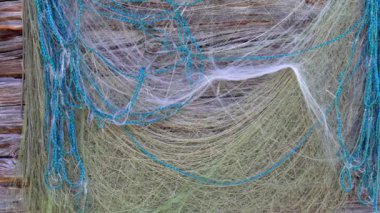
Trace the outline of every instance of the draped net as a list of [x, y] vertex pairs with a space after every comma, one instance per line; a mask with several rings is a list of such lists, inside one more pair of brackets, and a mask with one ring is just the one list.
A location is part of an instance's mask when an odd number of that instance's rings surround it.
[[32, 212], [314, 212], [331, 212], [347, 202], [347, 195], [344, 191], [356, 193], [364, 204], [372, 203], [377, 208], [377, 150], [376, 133], [377, 100], [374, 94], [377, 75], [377, 17], [378, 1], [340, 0], [328, 1], [280, 0], [70, 0], [65, 1], [43, 0], [25, 1], [25, 123], [22, 156], [25, 177], [28, 181], [27, 206]]

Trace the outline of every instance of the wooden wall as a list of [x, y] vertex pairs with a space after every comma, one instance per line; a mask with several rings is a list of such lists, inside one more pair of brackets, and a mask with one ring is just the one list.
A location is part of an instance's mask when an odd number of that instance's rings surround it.
[[22, 13], [22, 4], [20, 0], [4, 1], [0, 1], [0, 213], [11, 212], [24, 212], [21, 201], [22, 200], [21, 189], [14, 182], [19, 182], [21, 175], [18, 167], [17, 158], [21, 136], [22, 116], [22, 65], [22, 23], [21, 19]]

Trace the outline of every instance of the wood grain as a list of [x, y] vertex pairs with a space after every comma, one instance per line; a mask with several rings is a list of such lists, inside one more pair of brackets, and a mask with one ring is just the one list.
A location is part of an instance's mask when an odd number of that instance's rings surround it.
[[22, 36], [18, 34], [13, 34], [13, 36], [8, 36], [0, 37], [0, 65], [1, 63], [0, 72], [0, 77], [21, 77], [22, 71], [22, 45]]
[[22, 115], [21, 117], [22, 107], [20, 106], [7, 106], [3, 107], [0, 107], [0, 134], [15, 134], [13, 133], [19, 134], [21, 133], [22, 121]]
[[23, 50], [22, 41], [22, 1], [19, 0], [5, 1], [0, 0], [0, 213], [22, 212], [26, 212], [22, 202], [22, 189], [17, 186], [21, 186], [21, 173], [16, 159], [20, 145], [22, 120], [21, 116], [22, 84], [22, 59]]
[[21, 77], [22, 69], [22, 54], [23, 50], [22, 45], [22, 36], [21, 32], [17, 32], [8, 30], [0, 30], [0, 65], [1, 63], [0, 72], [0, 77]]
[[2, 178], [0, 177], [0, 184], [3, 183], [5, 182], [3, 181], [1, 181], [3, 177], [4, 178], [17, 179], [21, 177], [20, 169], [16, 159], [14, 158], [0, 158], [0, 174], [2, 174]]
[[1, 66], [0, 71], [0, 77], [15, 77], [20, 78], [22, 74], [22, 67], [21, 62], [22, 64], [22, 59], [20, 58], [15, 59], [2, 61], [0, 61]]
[[22, 137], [18, 134], [0, 134], [0, 158], [13, 158], [17, 157], [19, 149], [21, 138]]
[[20, 1], [5, 1], [1, 2], [0, 3], [0, 30], [4, 30], [21, 31], [22, 29], [22, 2]]
[[22, 203], [23, 189], [16, 187], [4, 187], [0, 186], [0, 213], [13, 213], [26, 212], [25, 208]]
[[21, 79], [11, 78], [0, 78], [0, 107], [3, 106], [10, 106], [21, 105], [22, 95], [22, 81]]

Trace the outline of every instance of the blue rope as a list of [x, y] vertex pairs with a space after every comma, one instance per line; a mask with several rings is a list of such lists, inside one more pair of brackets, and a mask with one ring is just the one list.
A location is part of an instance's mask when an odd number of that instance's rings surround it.
[[341, 149], [339, 154], [344, 164], [341, 173], [341, 184], [344, 191], [349, 192], [354, 189], [352, 178], [352, 174], [355, 173], [360, 177], [356, 193], [359, 201], [363, 204], [372, 205], [375, 212], [379, 212], [379, 207], [378, 203], [379, 195], [380, 173], [380, 148], [379, 139], [380, 115], [379, 111], [380, 107], [379, 70], [378, 66], [379, 60], [379, 12], [380, 0], [367, 0], [366, 4], [369, 15], [369, 19], [366, 25], [367, 29], [363, 57], [366, 72], [363, 105], [364, 110], [358, 139], [351, 151], [345, 145], [343, 134], [343, 127], [340, 109], [340, 101], [343, 91], [340, 85], [346, 73], [344, 72], [339, 78], [339, 86], [336, 95], [335, 105], [337, 121], [337, 133], [338, 139]]
[[[354, 188], [353, 173], [359, 173], [360, 179], [357, 188], [357, 196], [361, 203], [373, 205], [375, 211], [378, 212], [378, 196], [380, 177], [380, 147], [378, 134], [380, 130], [380, 103], [378, 43], [379, 35], [379, 12], [380, 0], [366, 0], [364, 15], [344, 32], [336, 37], [317, 45], [304, 49], [288, 53], [262, 56], [227, 57], [207, 57], [202, 53], [202, 49], [193, 35], [187, 21], [180, 12], [180, 7], [190, 7], [201, 3], [205, 0], [194, 0], [188, 3], [179, 4], [172, 0], [163, 0], [166, 4], [170, 5], [169, 9], [161, 10], [148, 14], [124, 7], [122, 3], [144, 3], [148, 0], [126, 0], [122, 1], [110, 0], [106, 4], [99, 0], [92, 0], [86, 3], [80, 0], [69, 3], [65, 1], [45, 0], [35, 0], [37, 13], [40, 50], [44, 72], [45, 110], [44, 130], [46, 134], [46, 149], [48, 157], [44, 179], [46, 186], [49, 190], [60, 190], [67, 186], [76, 191], [74, 198], [78, 201], [85, 196], [84, 189], [87, 179], [85, 167], [78, 150], [76, 137], [75, 112], [86, 107], [100, 122], [101, 126], [107, 123], [125, 126], [125, 131], [133, 143], [142, 153], [155, 162], [167, 168], [204, 184], [219, 186], [236, 186], [253, 182], [267, 175], [285, 163], [305, 144], [316, 129], [320, 126], [319, 122], [314, 123], [294, 147], [277, 162], [267, 169], [249, 177], [238, 180], [213, 180], [183, 170], [162, 160], [147, 151], [128, 129], [128, 125], [144, 126], [164, 120], [174, 115], [192, 101], [192, 96], [180, 102], [142, 112], [138, 111], [136, 105], [141, 90], [148, 75], [167, 75], [171, 71], [183, 67], [190, 87], [194, 86], [204, 71], [204, 62], [210, 60], [217, 61], [270, 60], [301, 55], [331, 45], [353, 33], [355, 34], [348, 63], [338, 75], [338, 87], [335, 99], [324, 113], [328, 115], [335, 109], [337, 125], [337, 136], [340, 146], [339, 155], [343, 163], [340, 178], [340, 182], [343, 190], [350, 193]], [[162, 53], [178, 55], [172, 65], [165, 67], [142, 67], [138, 70], [121, 70], [109, 59], [86, 42], [81, 35], [81, 18], [84, 10], [91, 11], [104, 18], [129, 24], [149, 38], [156, 39], [162, 44]], [[340, 103], [345, 87], [357, 72], [364, 67], [366, 71], [366, 77], [363, 101], [363, 113], [359, 135], [355, 146], [351, 149], [347, 148], [343, 134], [343, 126]], [[136, 85], [128, 104], [122, 107], [112, 103], [96, 80], [96, 72], [86, 62], [85, 52], [91, 54], [114, 74], [134, 81]], [[170, 33], [155, 27], [157, 23], [166, 20], [173, 21], [177, 28], [177, 39], [169, 38]], [[77, 177], [73, 179], [68, 176], [68, 159], [78, 167]], [[359, 40], [365, 35], [365, 45], [360, 53], [359, 59], [355, 61]], [[71, 17], [65, 12], [64, 8], [76, 8], [76, 17]], [[89, 94], [86, 85], [94, 89], [95, 93]], [[176, 44], [172, 45], [172, 40], [176, 40]]]

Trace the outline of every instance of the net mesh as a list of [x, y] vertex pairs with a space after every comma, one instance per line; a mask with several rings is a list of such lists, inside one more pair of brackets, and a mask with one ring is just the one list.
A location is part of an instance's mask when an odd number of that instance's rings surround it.
[[230, 212], [331, 212], [345, 203], [348, 197], [340, 188], [349, 189], [351, 183], [345, 172], [341, 173], [340, 152], [343, 142], [349, 151], [354, 149], [361, 134], [360, 121], [363, 116], [363, 96], [365, 85], [365, 37], [371, 3], [351, 0], [321, 1], [313, 2], [301, 0], [207, 0], [203, 1], [151, 0], [73, 0], [63, 1], [36, 0], [24, 2], [25, 38], [25, 120], [22, 153], [25, 177], [29, 183], [26, 195], [28, 208], [33, 212]]

